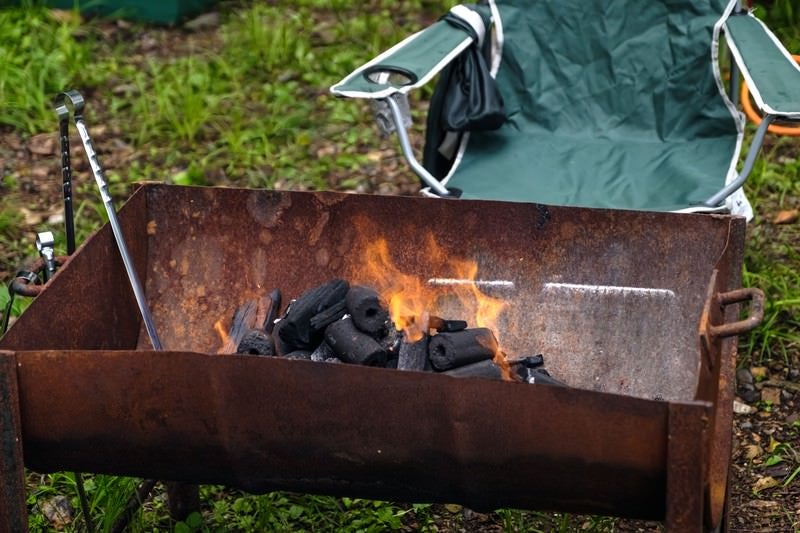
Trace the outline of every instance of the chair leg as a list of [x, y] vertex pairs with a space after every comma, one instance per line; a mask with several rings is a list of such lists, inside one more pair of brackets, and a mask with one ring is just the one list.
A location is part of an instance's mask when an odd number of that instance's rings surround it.
[[27, 531], [27, 511], [25, 493], [24, 466], [22, 452], [22, 439], [16, 364], [16, 358], [13, 353], [2, 351], [0, 355], [0, 533], [13, 533]]

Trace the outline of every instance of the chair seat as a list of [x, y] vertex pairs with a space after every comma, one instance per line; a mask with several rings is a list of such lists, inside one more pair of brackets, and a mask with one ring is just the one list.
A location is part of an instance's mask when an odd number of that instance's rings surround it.
[[700, 203], [724, 186], [731, 163], [731, 155], [736, 153], [737, 138], [735, 130], [731, 135], [687, 140], [664, 141], [639, 138], [613, 139], [594, 137], [568, 138], [545, 130], [520, 132], [509, 125], [496, 132], [472, 133], [461, 164], [446, 185], [464, 190], [463, 197], [589, 207], [666, 211], [680, 210]]

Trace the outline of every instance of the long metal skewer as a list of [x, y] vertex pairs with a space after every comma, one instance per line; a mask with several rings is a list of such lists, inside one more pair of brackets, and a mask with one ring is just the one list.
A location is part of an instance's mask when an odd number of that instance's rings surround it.
[[146, 330], [154, 350], [162, 350], [162, 345], [155, 328], [149, 308], [146, 301], [143, 289], [127, 247], [105, 179], [85, 123], [83, 117], [84, 99], [78, 91], [70, 90], [57, 95], [54, 101], [55, 108], [61, 120], [64, 112], [69, 113], [65, 106], [68, 100], [73, 106], [73, 118], [89, 162], [93, 176], [99, 189], [101, 198], [105, 207], [114, 237], [122, 259]]

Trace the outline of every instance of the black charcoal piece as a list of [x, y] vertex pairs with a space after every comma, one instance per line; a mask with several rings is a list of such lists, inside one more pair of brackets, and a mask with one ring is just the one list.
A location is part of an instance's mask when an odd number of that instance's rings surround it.
[[367, 333], [377, 338], [385, 335], [387, 331], [389, 322], [389, 313], [376, 291], [370, 288], [362, 286], [354, 286], [349, 289], [346, 298], [346, 303], [348, 312], [351, 316], [356, 327], [363, 332]]
[[527, 356], [517, 360], [513, 361], [513, 364], [521, 365], [527, 368], [538, 368], [544, 366], [544, 359], [542, 354], [538, 354], [533, 356]]
[[497, 342], [492, 332], [487, 328], [474, 328], [456, 332], [440, 333], [432, 337], [429, 344], [428, 352], [431, 363], [436, 370], [443, 371], [484, 360], [493, 358], [498, 348]]
[[387, 358], [387, 352], [374, 338], [356, 328], [351, 318], [347, 315], [346, 317], [328, 326], [325, 332], [325, 340], [340, 359], [346, 363], [373, 366], [384, 366]]
[[246, 355], [259, 355], [270, 356], [275, 355], [275, 349], [273, 339], [262, 330], [252, 329], [245, 334], [237, 347], [236, 353]]
[[443, 372], [443, 374], [455, 377], [472, 377], [496, 379], [503, 379], [503, 373], [501, 368], [490, 359], [486, 359], [472, 364], [462, 366]]
[[313, 329], [321, 331], [325, 329], [330, 324], [342, 318], [346, 313], [347, 309], [345, 301], [343, 300], [334, 304], [316, 315], [310, 319], [310, 324]]
[[402, 333], [398, 332], [394, 324], [390, 319], [386, 335], [382, 338], [378, 339], [380, 343], [389, 354], [390, 357], [397, 357], [403, 336]]
[[264, 330], [269, 334], [271, 334], [274, 328], [274, 323], [278, 315], [280, 309], [282, 297], [280, 290], [276, 288], [271, 291], [269, 295], [270, 300], [270, 304], [265, 321], [263, 325]]
[[281, 319], [276, 321], [273, 329], [272, 336], [275, 348], [275, 355], [283, 356], [299, 348], [283, 340], [281, 333], [282, 330], [288, 323]]
[[333, 357], [335, 357], [335, 353], [328, 343], [323, 340], [319, 345], [311, 354], [311, 361], [321, 362]]
[[411, 370], [422, 371], [431, 366], [428, 360], [428, 349], [429, 339], [428, 335], [423, 334], [422, 338], [415, 342], [410, 342], [404, 337], [400, 343], [397, 369], [402, 370]]
[[462, 320], [447, 320], [437, 316], [429, 316], [429, 329], [435, 329], [438, 333], [455, 332], [465, 330], [467, 327], [467, 322]]
[[534, 369], [529, 369], [526, 382], [534, 384], [539, 384], [552, 385], [565, 387], [568, 386], [564, 383], [551, 377], [545, 369], [541, 368]]
[[292, 302], [281, 321], [286, 323], [281, 326], [279, 334], [281, 339], [291, 351], [298, 349], [313, 350], [322, 339], [324, 328], [316, 329], [311, 324], [311, 319], [344, 299], [349, 288], [348, 282], [340, 279], [336, 279], [330, 282], [312, 289], [308, 291]]

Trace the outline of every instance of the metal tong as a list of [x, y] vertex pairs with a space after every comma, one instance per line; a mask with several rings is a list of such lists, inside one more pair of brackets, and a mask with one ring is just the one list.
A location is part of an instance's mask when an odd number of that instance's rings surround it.
[[74, 227], [72, 219], [71, 167], [68, 134], [70, 113], [67, 103], [71, 104], [74, 122], [80, 137], [102, 200], [106, 210], [111, 228], [150, 341], [155, 350], [162, 350], [162, 345], [156, 331], [143, 289], [127, 247], [111, 196], [84, 120], [83, 113], [85, 102], [81, 94], [73, 89], [58, 94], [54, 100], [54, 107], [59, 119], [59, 129], [61, 140], [63, 185], [68, 253], [71, 255], [75, 247]]

